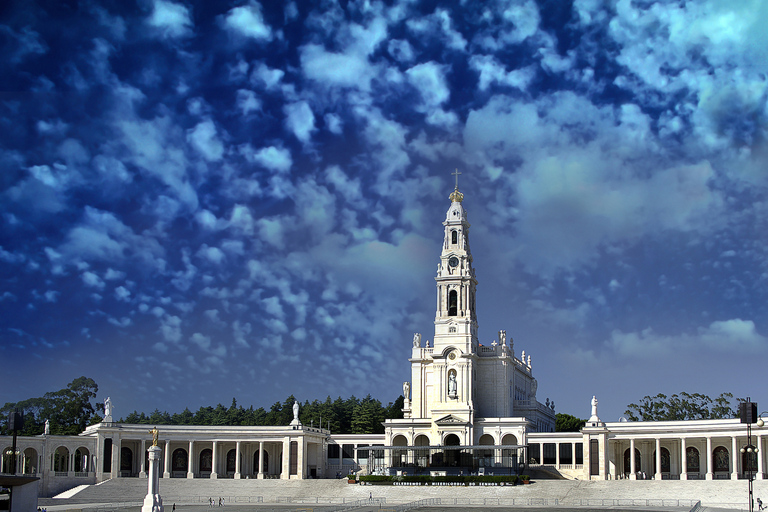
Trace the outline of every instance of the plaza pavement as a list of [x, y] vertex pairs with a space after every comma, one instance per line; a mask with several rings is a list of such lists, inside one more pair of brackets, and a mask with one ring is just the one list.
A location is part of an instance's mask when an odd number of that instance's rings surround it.
[[[473, 487], [354, 485], [342, 480], [258, 480], [160, 479], [160, 493], [168, 512], [174, 503], [185, 512], [208, 509], [208, 497], [213, 498], [215, 506], [221, 497], [225, 509], [265, 511], [269, 509], [296, 510], [330, 510], [333, 506], [373, 498], [382, 502], [381, 509], [429, 498], [441, 498], [441, 506], [432, 510], [449, 507], [455, 510], [463, 508], [518, 508], [527, 507], [597, 509], [665, 508], [670, 511], [676, 504], [681, 508], [690, 509], [689, 502], [700, 501], [705, 509], [747, 510], [747, 480], [689, 481], [628, 481], [538, 480], [528, 485]], [[99, 504], [113, 504], [113, 508], [141, 502], [147, 491], [146, 479], [126, 478], [112, 480], [88, 487], [67, 499], [41, 499], [39, 504], [50, 512], [101, 508]], [[754, 481], [754, 496], [768, 502], [768, 480]]]

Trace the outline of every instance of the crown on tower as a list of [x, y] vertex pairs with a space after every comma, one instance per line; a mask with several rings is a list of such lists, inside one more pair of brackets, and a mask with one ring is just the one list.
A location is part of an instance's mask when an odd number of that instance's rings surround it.
[[456, 178], [455, 190], [450, 194], [449, 198], [452, 202], [456, 202], [461, 203], [463, 199], [464, 195], [458, 189], [458, 176], [462, 173], [460, 173], [457, 168], [453, 174]]
[[463, 193], [460, 192], [457, 187], [456, 187], [454, 191], [450, 194], [449, 199], [453, 202], [457, 202], [461, 203], [462, 202], [464, 197]]

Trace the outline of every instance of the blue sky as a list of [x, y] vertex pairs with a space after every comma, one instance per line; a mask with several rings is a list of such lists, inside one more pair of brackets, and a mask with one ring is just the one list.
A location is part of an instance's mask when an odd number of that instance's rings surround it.
[[477, 275], [480, 343], [491, 343], [500, 328], [531, 356], [541, 401], [551, 398], [559, 411], [587, 418], [591, 395], [597, 394], [603, 419], [616, 421], [629, 403], [649, 394], [732, 392], [768, 404], [761, 379], [768, 349], [767, 248], [768, 2], [523, 1], [183, 2], [157, 1], [9, 2], [0, 11], [0, 353], [5, 378], [0, 402], [15, 401], [59, 389], [81, 374], [92, 377], [115, 404], [115, 415], [231, 403], [267, 407], [293, 393], [299, 400], [372, 395], [386, 403], [395, 399], [411, 375], [407, 360], [414, 331], [432, 339], [435, 304], [434, 275], [456, 167], [472, 227], [470, 237]]

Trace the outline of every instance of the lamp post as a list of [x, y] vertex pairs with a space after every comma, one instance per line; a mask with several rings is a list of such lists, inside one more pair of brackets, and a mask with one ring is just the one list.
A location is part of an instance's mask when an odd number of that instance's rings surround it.
[[749, 496], [749, 512], [753, 512], [754, 507], [753, 498], [753, 456], [759, 456], [759, 449], [752, 444], [751, 433], [752, 435], [752, 424], [756, 423], [760, 426], [765, 423], [760, 419], [758, 419], [757, 410], [757, 403], [751, 402], [748, 396], [746, 401], [739, 404], [740, 418], [741, 423], [746, 423], [747, 427], [747, 445], [741, 448], [740, 452], [747, 455], [746, 459], [747, 463], [748, 494]]

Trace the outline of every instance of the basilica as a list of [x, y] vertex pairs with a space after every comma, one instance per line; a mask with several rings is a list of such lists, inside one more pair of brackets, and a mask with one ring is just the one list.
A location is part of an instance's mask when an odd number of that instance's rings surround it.
[[[584, 410], [592, 414], [581, 432], [555, 433], [555, 403], [538, 401], [531, 354], [516, 353], [512, 338], [502, 329], [490, 345], [479, 344], [476, 308], [477, 282], [469, 240], [470, 224], [458, 183], [449, 198], [435, 278], [436, 296], [434, 331], [431, 342], [419, 333], [402, 343], [412, 344], [410, 357], [411, 379], [403, 384], [403, 419], [386, 420], [384, 434], [347, 435], [300, 423], [296, 403], [293, 420], [289, 426], [212, 426], [162, 425], [156, 439], [146, 426], [113, 422], [110, 405], [106, 407], [104, 420], [76, 436], [18, 437], [15, 466], [17, 475], [39, 477], [38, 494], [47, 497], [82, 484], [93, 484], [112, 478], [147, 478], [147, 449], [156, 441], [162, 450], [162, 478], [304, 479], [331, 478], [348, 474], [516, 474], [535, 468], [570, 479], [739, 479], [751, 472], [757, 479], [764, 479], [763, 435], [759, 428], [751, 439], [738, 419], [661, 422], [604, 422], [599, 418], [597, 397], [585, 397]], [[0, 437], [3, 452], [1, 473], [8, 473], [12, 467], [11, 437]], [[741, 451], [748, 445], [758, 446], [755, 451]]]

